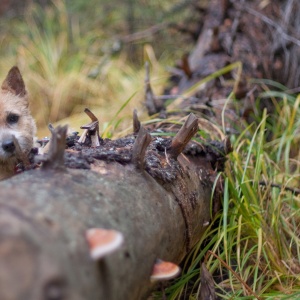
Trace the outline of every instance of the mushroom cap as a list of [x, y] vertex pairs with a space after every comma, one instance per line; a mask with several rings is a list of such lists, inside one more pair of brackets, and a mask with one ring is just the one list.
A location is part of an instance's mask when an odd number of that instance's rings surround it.
[[179, 266], [171, 262], [161, 261], [163, 260], [157, 260], [157, 261], [154, 265], [152, 273], [150, 278], [151, 278], [152, 281], [164, 280], [168, 280], [173, 278], [177, 276], [180, 272], [181, 270]]
[[91, 228], [86, 231], [86, 238], [88, 242], [90, 250], [90, 255], [93, 260], [98, 260], [111, 253], [118, 249], [122, 244], [124, 240], [123, 234], [121, 232], [114, 230], [110, 230], [99, 228]]

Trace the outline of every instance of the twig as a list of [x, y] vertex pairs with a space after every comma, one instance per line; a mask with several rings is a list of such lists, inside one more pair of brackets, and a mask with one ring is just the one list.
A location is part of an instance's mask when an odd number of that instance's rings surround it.
[[132, 153], [132, 161], [138, 170], [139, 169], [143, 169], [144, 165], [146, 150], [152, 139], [151, 136], [143, 126], [141, 126], [137, 137], [133, 146]]
[[187, 77], [187, 78], [191, 79], [193, 74], [193, 72], [191, 70], [188, 58], [188, 55], [186, 54], [185, 53], [182, 57], [181, 64], [181, 68], [184, 72]]
[[96, 121], [98, 121], [98, 118], [94, 115], [90, 109], [86, 108], [85, 107], [84, 111], [90, 118], [93, 122]]
[[150, 82], [150, 73], [149, 64], [147, 61], [145, 64], [145, 69], [146, 73], [145, 78], [145, 103], [148, 111], [148, 115], [150, 116], [159, 112], [163, 110], [164, 109], [164, 105], [161, 99], [155, 97]]
[[182, 98], [182, 100], [201, 101], [201, 99], [200, 98], [191, 96], [192, 97], [186, 97], [182, 95], [162, 95], [160, 96], [156, 96], [157, 99], [166, 100], [171, 99]]
[[264, 186], [269, 186], [273, 188], [283, 189], [284, 190], [289, 191], [296, 195], [296, 196], [300, 194], [300, 189], [296, 188], [293, 188], [289, 187], [274, 183], [270, 183], [265, 181], [261, 181], [260, 180], [259, 185]]
[[[242, 14], [242, 9], [237, 9], [237, 12], [233, 22], [231, 30], [231, 34], [229, 37], [228, 45], [228, 49], [229, 55], [232, 55], [233, 51], [233, 44], [235, 41], [237, 35], [237, 31], [240, 23], [240, 21]], [[242, 0], [241, 0], [241, 4], [243, 5], [245, 4], [244, 2], [246, 1]]]
[[96, 130], [99, 123], [98, 120], [95, 121], [86, 125], [81, 126], [80, 128], [83, 129], [89, 129], [87, 130], [92, 131]]
[[262, 300], [248, 285], [231, 267], [223, 260], [218, 256], [214, 253], [212, 251], [208, 250], [208, 253], [212, 255], [219, 260], [221, 264], [231, 272], [243, 285], [249, 293], [249, 294], [253, 295], [256, 299], [261, 300]]
[[89, 116], [92, 122], [86, 125], [81, 126], [81, 129], [85, 129], [84, 130], [78, 141], [78, 143], [83, 144], [85, 143], [87, 137], [89, 136], [91, 140], [91, 145], [92, 147], [96, 147], [100, 146], [100, 142], [99, 140], [101, 139], [99, 133], [99, 121], [97, 117], [87, 108], [85, 108], [84, 112]]
[[173, 137], [172, 143], [169, 150], [170, 156], [175, 159], [178, 157], [178, 156], [183, 150], [188, 143], [198, 130], [198, 121], [197, 117], [193, 114], [191, 113], [188, 117], [183, 125], [174, 138]]
[[141, 127], [141, 124], [138, 118], [137, 114], [137, 110], [135, 109], [134, 108], [133, 117], [133, 132], [134, 134], [138, 134], [139, 131]]
[[133, 42], [147, 37], [157, 33], [158, 32], [165, 28], [169, 26], [170, 23], [165, 23], [167, 22], [152, 26], [149, 28], [145, 30], [137, 32], [134, 33], [123, 37], [120, 39], [122, 42], [127, 43]]
[[267, 24], [268, 24], [273, 27], [277, 30], [279, 35], [286, 40], [290, 42], [295, 44], [300, 47], [300, 40], [294, 37], [295, 36], [288, 35], [280, 25], [271, 19], [257, 11], [248, 6], [244, 4], [243, 5], [242, 9], [246, 10], [249, 13], [257, 17]]

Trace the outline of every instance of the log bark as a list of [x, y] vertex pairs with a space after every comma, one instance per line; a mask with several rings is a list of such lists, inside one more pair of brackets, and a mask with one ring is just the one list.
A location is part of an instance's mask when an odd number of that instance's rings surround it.
[[[184, 153], [172, 148], [172, 139], [153, 138], [150, 145], [149, 135], [142, 125], [136, 138], [132, 136], [115, 141], [105, 140], [100, 148], [81, 147], [81, 151], [67, 151], [64, 155], [65, 167], [57, 163], [62, 161], [62, 140], [65, 134], [53, 132], [51, 150], [42, 168], [26, 172], [0, 183], [0, 300], [43, 299], [144, 299], [151, 285], [150, 277], [156, 258], [179, 263], [202, 235], [211, 218], [210, 204], [215, 172], [208, 156], [208, 148], [187, 140], [181, 141], [182, 132], [186, 129], [195, 133], [195, 117], [190, 117], [175, 140], [180, 139], [180, 148], [185, 148]], [[91, 259], [85, 235], [86, 230], [96, 227], [119, 230], [126, 240], [120, 249], [96, 262]], [[82, 169], [84, 159], [91, 161], [86, 169]], [[217, 147], [211, 145], [212, 151]], [[178, 157], [174, 158], [174, 150]]]

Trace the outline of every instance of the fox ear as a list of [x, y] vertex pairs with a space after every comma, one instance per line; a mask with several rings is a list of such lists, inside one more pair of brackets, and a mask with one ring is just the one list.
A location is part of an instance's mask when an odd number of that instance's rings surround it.
[[16, 95], [23, 96], [27, 95], [26, 94], [25, 85], [23, 79], [19, 70], [18, 67], [15, 66], [11, 68], [1, 86], [2, 90], [6, 90]]

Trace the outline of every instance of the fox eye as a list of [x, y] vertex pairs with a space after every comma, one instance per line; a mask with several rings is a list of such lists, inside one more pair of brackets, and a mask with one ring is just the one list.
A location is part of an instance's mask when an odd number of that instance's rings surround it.
[[19, 116], [17, 114], [11, 113], [9, 115], [8, 113], [7, 119], [8, 120], [6, 120], [8, 124], [14, 124], [18, 122], [19, 118]]

